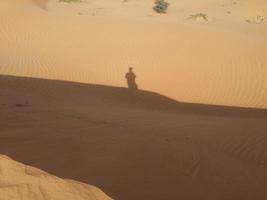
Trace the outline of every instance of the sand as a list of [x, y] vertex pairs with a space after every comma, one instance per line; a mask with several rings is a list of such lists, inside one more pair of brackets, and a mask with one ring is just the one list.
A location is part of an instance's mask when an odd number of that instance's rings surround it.
[[267, 139], [266, 135], [267, 125], [267, 110], [184, 103], [180, 103], [156, 93], [143, 91], [131, 92], [124, 88], [110, 87], [77, 83], [5, 76], [0, 76], [0, 152], [28, 165], [34, 166], [60, 177], [83, 182], [100, 188], [109, 196], [117, 200], [128, 200], [145, 199], [158, 200], [175, 199], [198, 200], [235, 200], [239, 199], [246, 200], [256, 199], [263, 200], [267, 198], [266, 186], [267, 182]]
[[[169, 0], [171, 6], [166, 14], [157, 14], [152, 9], [154, 0], [84, 0], [80, 3], [66, 3], [55, 0], [1, 0], [0, 6], [0, 154], [8, 156], [17, 161], [46, 171], [47, 172], [33, 170], [35, 174], [26, 174], [24, 165], [1, 156], [0, 161], [0, 200], [5, 195], [19, 195], [15, 199], [23, 198], [29, 199], [22, 186], [18, 184], [19, 190], [13, 191], [12, 185], [24, 182], [33, 186], [33, 199], [42, 200], [40, 187], [62, 199], [70, 198], [92, 200], [86, 196], [91, 191], [104, 195], [99, 190], [85, 184], [93, 185], [101, 189], [110, 197], [117, 200], [263, 200], [267, 199], [267, 139], [266, 135], [267, 125], [267, 0]], [[132, 92], [127, 90], [124, 76], [129, 67], [134, 67], [140, 91]], [[68, 196], [64, 191], [80, 192], [75, 197]], [[2, 180], [8, 180], [7, 188], [3, 187]], [[44, 174], [50, 178], [39, 177], [39, 173]], [[206, 21], [199, 13], [206, 15]], [[109, 197], [103, 196], [99, 200]]]
[[[187, 102], [234, 106], [248, 107], [267, 108], [267, 55], [267, 25], [267, 2], [263, 0], [214, 0], [169, 0], [170, 6], [167, 15], [159, 15], [152, 10], [153, 0], [129, 0], [125, 2], [121, 0], [85, 0], [81, 3], [66, 3], [55, 0], [11, 0], [0, 2], [0, 22], [1, 26], [0, 37], [0, 73], [12, 75], [46, 78], [116, 86], [125, 86], [124, 74], [130, 66], [134, 67], [140, 88], [157, 92], [166, 95], [179, 101]], [[202, 18], [188, 19], [192, 14], [203, 13], [207, 15], [208, 22]]]
[[111, 200], [102, 192], [98, 189], [94, 187], [85, 184], [70, 180], [64, 180], [49, 174], [39, 169], [24, 165], [21, 163], [15, 161], [6, 156], [0, 155], [0, 190], [1, 200], [25, 200], [23, 199], [32, 200], [64, 200], [68, 199], [83, 200]]

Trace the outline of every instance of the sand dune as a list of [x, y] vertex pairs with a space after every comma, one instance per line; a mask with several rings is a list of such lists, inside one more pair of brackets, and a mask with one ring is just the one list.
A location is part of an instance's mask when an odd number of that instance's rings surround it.
[[[1, 26], [0, 35], [0, 73], [14, 75], [56, 79], [117, 86], [125, 86], [124, 74], [129, 66], [133, 66], [138, 76], [138, 82], [141, 88], [157, 92], [171, 97], [179, 101], [247, 107], [267, 108], [267, 69], [267, 58], [265, 53], [267, 49], [266, 6], [266, 0], [249, 0], [243, 1], [221, 0], [212, 1], [208, 0], [190, 0], [182, 1], [168, 0], [171, 4], [168, 14], [164, 15], [157, 15], [151, 8], [154, 2], [150, 0], [139, 1], [131, 0], [124, 2], [120, 0], [86, 0], [81, 3], [66, 3], [55, 0], [46, 1], [42, 0], [12, 0], [0, 2], [0, 22]], [[188, 19], [188, 17], [198, 13], [205, 13], [210, 21]]]
[[[152, 10], [153, 0], [84, 0], [80, 3], [67, 3], [56, 0], [1, 0], [0, 8], [0, 153], [11, 157], [20, 162], [39, 168], [64, 179], [59, 178], [25, 166], [5, 157], [0, 156], [0, 200], [4, 195], [5, 200], [22, 198], [42, 199], [45, 190], [45, 195], [59, 195], [59, 198], [88, 199], [92, 193], [108, 199], [101, 191], [82, 183], [92, 184], [104, 190], [109, 196], [117, 200], [252, 200], [267, 200], [267, 192], [265, 188], [267, 181], [267, 140], [266, 136], [267, 124], [267, 15], [267, 0], [169, 0], [170, 6], [167, 14], [159, 15]], [[134, 68], [141, 91], [131, 92], [126, 87], [124, 75], [130, 66]], [[73, 182], [65, 179], [72, 179], [83, 183]]]
[[85, 184], [70, 180], [64, 180], [49, 174], [36, 168], [24, 165], [13, 160], [5, 156], [0, 155], [0, 190], [1, 200], [25, 200], [23, 199], [32, 200], [56, 200], [54, 199], [61, 200], [69, 199], [82, 200], [111, 200], [102, 192], [98, 189], [94, 187]]
[[265, 188], [267, 177], [267, 155], [266, 149], [267, 111], [259, 109], [227, 107], [198, 104], [182, 103], [154, 93], [143, 91], [133, 93], [124, 88], [109, 87], [97, 85], [5, 76], [0, 76], [0, 152], [28, 165], [35, 166], [63, 178], [72, 179], [94, 185], [100, 188], [113, 198], [119, 200], [151, 199], [155, 200], [176, 199], [234, 200], [238, 199], [249, 200], [253, 199], [262, 200], [267, 199], [267, 193]]

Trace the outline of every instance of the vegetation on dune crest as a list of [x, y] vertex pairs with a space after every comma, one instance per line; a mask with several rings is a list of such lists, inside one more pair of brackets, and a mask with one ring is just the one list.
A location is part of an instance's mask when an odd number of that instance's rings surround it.
[[190, 19], [198, 20], [196, 19], [202, 19], [206, 21], [208, 21], [208, 17], [207, 14], [201, 13], [196, 13], [198, 14], [189, 15], [191, 16], [187, 18]]
[[156, 11], [158, 13], [163, 14], [161, 13], [166, 13], [169, 5], [169, 3], [164, 0], [156, 0], [155, 2], [155, 6], [153, 7], [154, 11]]
[[256, 16], [249, 19], [246, 19], [246, 22], [251, 23], [259, 24], [262, 23], [267, 22], [267, 12], [265, 12], [265, 10], [260, 14], [256, 15]]

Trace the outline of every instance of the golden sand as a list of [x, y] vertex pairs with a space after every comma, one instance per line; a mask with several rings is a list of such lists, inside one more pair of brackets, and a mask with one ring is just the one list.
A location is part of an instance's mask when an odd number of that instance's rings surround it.
[[[48, 1], [42, 0], [10, 0], [0, 2], [0, 22], [1, 26], [0, 35], [0, 73], [15, 75], [67, 80], [116, 86], [125, 86], [124, 75], [130, 66], [134, 68], [137, 75], [137, 81], [141, 89], [150, 90], [169, 96], [179, 101], [248, 107], [267, 108], [267, 36], [266, 20], [267, 2], [263, 0], [249, 0], [243, 1], [221, 0], [214, 1], [206, 0], [199, 1], [188, 0], [180, 1], [170, 0], [170, 6], [167, 14], [159, 15], [152, 10], [153, 0], [140, 1], [130, 0], [126, 2], [119, 0], [86, 0], [81, 3], [66, 3], [55, 0]], [[207, 15], [208, 21], [203, 20], [202, 18], [188, 19], [192, 14], [203, 13]], [[265, 20], [259, 22], [259, 15]]]

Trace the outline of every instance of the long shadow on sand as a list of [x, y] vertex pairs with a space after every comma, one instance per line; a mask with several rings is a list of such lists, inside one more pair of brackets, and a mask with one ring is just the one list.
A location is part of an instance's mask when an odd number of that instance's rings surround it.
[[[52, 80], [7, 76], [1, 75], [0, 80], [0, 154], [5, 154], [21, 162], [40, 168], [63, 178], [70, 178], [98, 186], [105, 192], [116, 200], [136, 200], [203, 199], [207, 200], [222, 199], [241, 199], [246, 200], [253, 199], [262, 199], [267, 193], [264, 187], [267, 183], [265, 151], [267, 142], [265, 134], [267, 127], [267, 110], [261, 109], [208, 105], [178, 102], [153, 92], [143, 91], [132, 92], [125, 88], [112, 87]], [[264, 179], [259, 186], [260, 176]]]
[[[26, 102], [31, 100], [31, 95], [47, 95], [51, 98], [55, 97], [56, 100], [64, 99], [64, 101], [70, 100], [70, 103], [76, 103], [80, 101], [86, 102], [90, 106], [94, 106], [93, 104], [98, 106], [101, 104], [104, 106], [109, 105], [122, 107], [127, 106], [131, 108], [159, 111], [165, 111], [174, 113], [185, 114], [215, 115], [216, 116], [247, 117], [267, 117], [267, 109], [250, 108], [202, 104], [180, 102], [154, 92], [140, 90], [138, 91], [131, 91], [126, 88], [98, 85], [73, 82], [42, 79], [23, 77], [19, 77], [4, 75], [0, 75], [0, 85], [8, 90], [13, 89], [11, 93], [15, 95], [18, 94], [18, 99], [24, 99]], [[20, 93], [24, 90], [26, 93], [22, 94]]]

